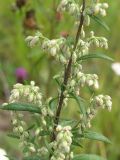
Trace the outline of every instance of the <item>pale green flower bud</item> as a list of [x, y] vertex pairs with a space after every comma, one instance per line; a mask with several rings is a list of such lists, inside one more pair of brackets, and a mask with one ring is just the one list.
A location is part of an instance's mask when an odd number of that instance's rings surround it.
[[33, 154], [34, 152], [35, 154], [36, 150], [34, 146], [30, 146], [29, 149]]
[[22, 126], [19, 126], [18, 129], [20, 133], [23, 133], [24, 130]]

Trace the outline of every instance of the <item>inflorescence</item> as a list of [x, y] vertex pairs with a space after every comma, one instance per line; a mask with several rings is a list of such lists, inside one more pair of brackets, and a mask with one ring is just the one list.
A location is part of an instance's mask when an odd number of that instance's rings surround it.
[[[13, 89], [10, 96], [8, 104], [2, 104], [7, 105], [13, 103], [23, 103], [32, 104], [38, 107], [41, 114], [34, 114], [40, 121], [40, 126], [36, 128], [33, 127], [33, 131], [29, 132], [27, 129], [27, 124], [24, 119], [24, 114], [22, 113], [12, 112], [13, 118], [12, 122], [13, 126], [13, 132], [17, 134], [20, 138], [21, 143], [20, 145], [24, 147], [27, 146], [27, 150], [26, 154], [30, 155], [31, 153], [35, 153], [36, 155], [49, 156], [49, 148], [51, 151], [51, 160], [69, 160], [73, 158], [73, 152], [71, 151], [72, 139], [73, 137], [71, 125], [63, 126], [59, 123], [56, 127], [55, 133], [56, 137], [55, 140], [46, 145], [46, 141], [48, 141], [47, 134], [43, 137], [41, 133], [44, 131], [48, 131], [50, 134], [54, 129], [54, 118], [55, 114], [49, 106], [50, 99], [43, 103], [42, 96], [39, 86], [35, 86], [35, 82], [32, 81], [29, 85], [18, 84], [14, 85]], [[84, 23], [81, 30], [81, 34], [75, 49], [74, 51], [74, 37], [71, 43], [69, 37], [64, 38], [62, 37], [55, 39], [50, 40], [41, 33], [37, 32], [35, 36], [28, 36], [26, 39], [27, 44], [31, 47], [33, 47], [37, 45], [41, 48], [43, 52], [47, 53], [64, 66], [67, 65], [72, 52], [72, 63], [71, 74], [67, 84], [65, 87], [63, 105], [66, 106], [68, 105], [68, 100], [72, 93], [79, 97], [80, 95], [80, 91], [81, 87], [87, 86], [93, 89], [99, 89], [98, 75], [94, 74], [87, 74], [83, 72], [81, 61], [78, 61], [82, 56], [90, 54], [90, 47], [99, 47], [107, 49], [108, 47], [108, 42], [105, 37], [101, 37], [95, 36], [95, 34], [92, 30], [87, 38], [84, 30], [84, 26], [90, 26], [90, 16], [99, 14], [101, 16], [106, 16], [106, 10], [108, 7], [108, 3], [100, 3], [96, 0], [91, 4], [86, 7], [83, 13], [84, 19]], [[80, 114], [79, 124], [77, 126], [78, 132], [83, 133], [85, 129], [90, 128], [91, 126], [91, 121], [95, 116], [99, 108], [106, 108], [111, 112], [112, 104], [111, 97], [107, 95], [98, 95], [90, 99], [90, 104], [86, 111], [85, 116], [81, 113]], [[67, 12], [75, 18], [75, 24], [77, 24], [81, 16], [82, 6], [81, 6], [73, 0], [61, 0], [57, 10], [59, 12]], [[60, 73], [59, 78], [60, 84], [62, 84], [63, 80], [64, 73]], [[49, 118], [49, 125], [46, 120]], [[59, 94], [62, 92], [59, 88]], [[34, 141], [31, 140], [33, 137]]]

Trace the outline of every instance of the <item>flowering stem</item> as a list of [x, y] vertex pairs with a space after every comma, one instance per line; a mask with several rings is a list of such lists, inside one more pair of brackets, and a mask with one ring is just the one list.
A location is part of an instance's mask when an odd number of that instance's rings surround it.
[[71, 73], [72, 59], [73, 52], [74, 52], [77, 46], [77, 45], [80, 35], [84, 21], [84, 16], [85, 4], [85, 0], [83, 0], [82, 11], [81, 10], [80, 22], [76, 36], [74, 47], [70, 57], [66, 68], [65, 67], [64, 78], [63, 84], [61, 88], [61, 92], [59, 100], [57, 109], [56, 114], [54, 121], [54, 126], [51, 140], [54, 141], [56, 138], [55, 132], [56, 130], [56, 126], [58, 125], [59, 121], [59, 119], [61, 111], [63, 105], [63, 101], [65, 97], [64, 94], [64, 92], [66, 88], [67, 83]]

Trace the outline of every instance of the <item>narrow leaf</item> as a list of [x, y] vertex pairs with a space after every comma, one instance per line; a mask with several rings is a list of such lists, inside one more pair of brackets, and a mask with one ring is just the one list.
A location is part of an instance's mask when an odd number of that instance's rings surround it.
[[56, 98], [53, 98], [49, 101], [49, 105], [52, 110], [55, 108], [54, 101], [58, 99], [58, 97], [54, 97]]
[[20, 138], [19, 136], [12, 133], [7, 134], [7, 136], [13, 138], [17, 139], [21, 139]]
[[34, 157], [26, 157], [22, 160], [42, 160], [40, 157], [36, 156]]
[[73, 98], [75, 99], [79, 106], [81, 112], [85, 117], [86, 115], [86, 108], [85, 104], [84, 99], [80, 98], [82, 97], [77, 96], [73, 93], [70, 93]]
[[90, 54], [82, 56], [78, 59], [76, 60], [78, 61], [83, 60], [94, 59], [95, 58], [100, 59], [104, 59], [110, 61], [115, 61], [110, 57], [106, 55], [102, 54], [95, 53], [97, 54]]
[[84, 137], [89, 139], [101, 141], [107, 143], [111, 143], [111, 142], [108, 138], [103, 135], [99, 133], [90, 131], [86, 131], [85, 133], [84, 131]]
[[58, 79], [60, 76], [61, 75], [56, 75], [52, 78], [55, 80], [59, 87], [61, 87], [61, 85]]
[[107, 160], [99, 156], [91, 154], [80, 154], [82, 155], [78, 155], [74, 156], [75, 157], [71, 160]]
[[72, 144], [72, 145], [83, 148], [83, 147], [80, 143], [73, 139]]
[[108, 31], [110, 31], [110, 29], [106, 23], [98, 17], [93, 15], [89, 15], [92, 19], [102, 26], [102, 27]]
[[40, 108], [37, 107], [37, 106], [29, 104], [16, 103], [12, 103], [10, 104], [9, 104], [5, 106], [0, 106], [0, 109], [5, 110], [19, 111], [26, 111], [34, 113], [39, 113], [40, 114], [41, 113]]
[[35, 124], [33, 124], [27, 128], [26, 131], [28, 131], [32, 130], [35, 126]]

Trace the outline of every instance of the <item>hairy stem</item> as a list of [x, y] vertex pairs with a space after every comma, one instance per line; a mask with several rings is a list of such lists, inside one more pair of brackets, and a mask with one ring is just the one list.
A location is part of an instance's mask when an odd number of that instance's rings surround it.
[[65, 91], [67, 84], [69, 78], [70, 78], [72, 63], [72, 57], [73, 53], [75, 50], [77, 46], [77, 45], [80, 35], [84, 21], [84, 16], [85, 4], [85, 0], [83, 0], [82, 9], [81, 13], [79, 26], [78, 29], [76, 36], [74, 47], [70, 57], [66, 68], [65, 67], [64, 78], [63, 84], [61, 88], [61, 92], [59, 100], [57, 109], [56, 114], [54, 121], [54, 126], [51, 140], [54, 141], [56, 138], [55, 131], [56, 133], [56, 126], [58, 125], [61, 111], [63, 105], [64, 97], [65, 99], [64, 92]]

